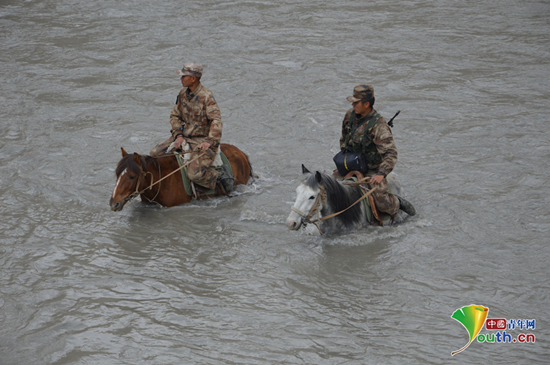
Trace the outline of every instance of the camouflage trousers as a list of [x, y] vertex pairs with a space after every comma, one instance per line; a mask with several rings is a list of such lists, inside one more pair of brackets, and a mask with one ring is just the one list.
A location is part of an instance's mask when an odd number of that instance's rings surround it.
[[[386, 213], [393, 217], [398, 213], [400, 204], [398, 198], [393, 194], [389, 193], [389, 186], [386, 178], [384, 178], [380, 184], [376, 185], [371, 185], [370, 183], [366, 183], [370, 190], [375, 186], [378, 188], [371, 194], [373, 198], [376, 207], [378, 211]], [[375, 175], [374, 171], [366, 174], [365, 177], [371, 177]]]
[[[215, 168], [211, 166], [217, 154], [217, 147], [211, 147], [205, 152], [201, 150], [191, 152], [190, 157], [191, 162], [187, 167], [187, 174], [190, 180], [196, 184], [209, 189], [215, 189], [218, 176], [218, 172]], [[150, 156], [157, 157], [167, 154], [168, 147], [174, 142], [174, 138], [170, 137], [169, 139], [160, 143], [150, 151]], [[191, 143], [191, 145], [196, 147], [197, 143]], [[202, 154], [202, 156], [196, 159], [197, 156]]]
[[[400, 204], [398, 198], [393, 194], [389, 193], [389, 186], [386, 178], [384, 178], [380, 184], [375, 186], [378, 188], [370, 195], [374, 198], [373, 199], [376, 207], [378, 211], [386, 213], [393, 217], [398, 213]], [[338, 170], [334, 170], [333, 175], [337, 180], [342, 180], [343, 178], [338, 172]], [[371, 177], [375, 175], [375, 171], [371, 171], [364, 175], [366, 177]], [[368, 189], [372, 189], [374, 186], [367, 182]]]

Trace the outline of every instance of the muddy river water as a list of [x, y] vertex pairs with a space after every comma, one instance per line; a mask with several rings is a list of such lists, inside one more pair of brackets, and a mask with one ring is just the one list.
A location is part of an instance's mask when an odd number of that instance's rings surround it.
[[[0, 365], [31, 364], [519, 364], [546, 363], [549, 353], [550, 169], [550, 2], [543, 0], [457, 1], [261, 0], [229, 1], [121, 0], [0, 0]], [[166, 209], [134, 201], [120, 212], [112, 212], [108, 205], [121, 148], [144, 154], [169, 135], [169, 114], [181, 85], [175, 72], [187, 61], [205, 65], [202, 83], [214, 93], [224, 121], [223, 141], [237, 146], [248, 154], [257, 178], [237, 195]], [[400, 109], [393, 131], [400, 157], [394, 171], [418, 214], [397, 224], [323, 237], [288, 230], [285, 223], [302, 177], [301, 166], [330, 173], [353, 86], [366, 82], [375, 86], [376, 109], [388, 119]], [[535, 319], [535, 327], [505, 329], [515, 340], [521, 334], [535, 334], [536, 343], [480, 342], [477, 337], [464, 352], [450, 356], [469, 341], [468, 330], [450, 316], [458, 309], [473, 304], [489, 307], [489, 317], [511, 320]]]

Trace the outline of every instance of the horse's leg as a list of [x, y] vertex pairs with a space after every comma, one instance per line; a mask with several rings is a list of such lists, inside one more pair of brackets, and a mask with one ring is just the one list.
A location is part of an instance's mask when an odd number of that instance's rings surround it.
[[251, 169], [250, 164], [248, 158], [241, 150], [234, 146], [229, 144], [222, 143], [220, 148], [230, 162], [235, 180], [235, 185], [247, 184], [251, 174]]

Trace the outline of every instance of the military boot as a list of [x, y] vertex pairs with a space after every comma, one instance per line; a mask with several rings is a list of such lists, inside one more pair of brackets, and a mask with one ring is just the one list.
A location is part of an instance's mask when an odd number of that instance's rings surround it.
[[411, 216], [414, 216], [416, 213], [415, 209], [412, 204], [403, 198], [397, 195], [394, 195], [398, 198], [399, 202], [399, 209]]
[[232, 191], [234, 187], [234, 185], [235, 179], [231, 176], [230, 171], [228, 166], [224, 165], [219, 169], [218, 170], [218, 179], [226, 191], [228, 193]]

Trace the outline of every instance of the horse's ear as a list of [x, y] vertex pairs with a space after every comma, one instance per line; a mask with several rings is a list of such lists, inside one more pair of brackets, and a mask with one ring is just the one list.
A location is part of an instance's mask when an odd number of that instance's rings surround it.
[[133, 158], [134, 162], [136, 162], [140, 167], [141, 165], [141, 161], [140, 156], [139, 154], [134, 152], [133, 154]]
[[123, 149], [125, 148], [121, 147], [122, 157], [125, 157], [129, 154]]
[[302, 163], [302, 173], [305, 174], [309, 174], [311, 173]]
[[321, 173], [318, 171], [316, 171], [315, 176], [316, 181], [319, 183], [321, 183], [322, 179]]

